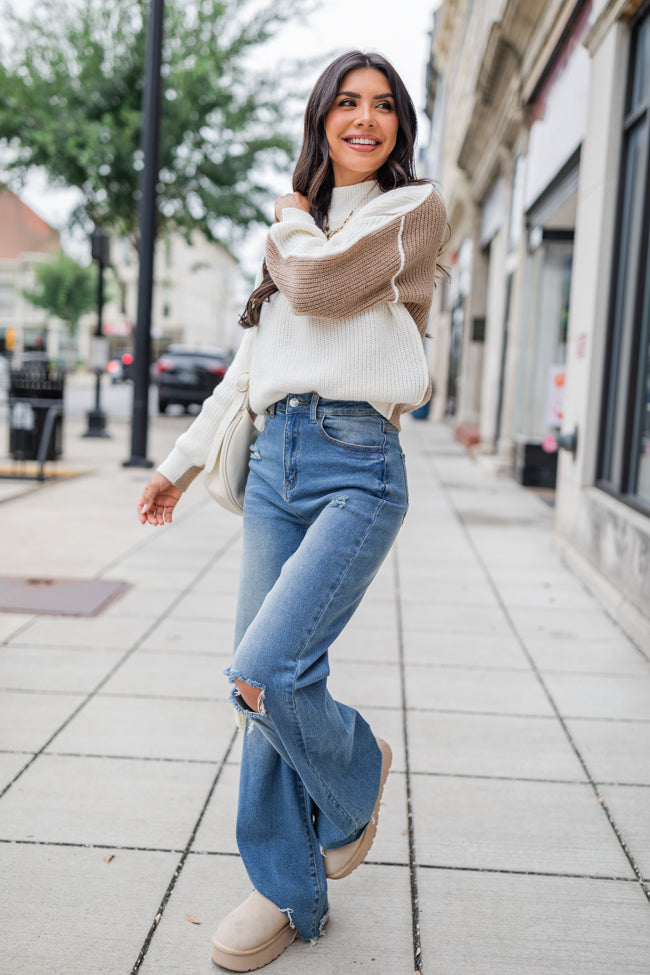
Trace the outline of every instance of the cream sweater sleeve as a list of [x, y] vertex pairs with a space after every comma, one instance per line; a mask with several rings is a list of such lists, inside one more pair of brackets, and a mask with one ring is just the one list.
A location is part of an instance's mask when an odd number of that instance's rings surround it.
[[340, 321], [383, 302], [409, 302], [412, 292], [430, 297], [438, 252], [446, 224], [446, 212], [443, 202], [431, 184], [404, 187], [382, 194], [363, 207], [349, 224], [328, 240], [309, 214], [296, 209], [284, 209], [281, 221], [272, 226], [267, 239], [266, 262], [272, 278], [297, 315]]
[[157, 470], [184, 491], [205, 465], [208, 453], [217, 429], [227, 407], [235, 395], [238, 380], [250, 356], [250, 345], [254, 338], [255, 329], [250, 328], [245, 331], [244, 337], [236, 354], [222, 381], [204, 402], [201, 411], [187, 430], [178, 438], [172, 451]]

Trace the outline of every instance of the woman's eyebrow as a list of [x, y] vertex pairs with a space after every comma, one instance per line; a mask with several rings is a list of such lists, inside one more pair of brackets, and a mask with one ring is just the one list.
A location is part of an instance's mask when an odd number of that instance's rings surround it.
[[[337, 96], [338, 97], [344, 96], [351, 97], [359, 99], [362, 97], [360, 93], [349, 91], [340, 91]], [[387, 93], [373, 96], [373, 100], [382, 100], [388, 98], [394, 98], [392, 91]]]

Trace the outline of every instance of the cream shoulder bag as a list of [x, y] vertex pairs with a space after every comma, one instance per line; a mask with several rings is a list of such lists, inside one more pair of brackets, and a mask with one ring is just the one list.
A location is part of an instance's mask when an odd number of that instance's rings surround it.
[[250, 373], [253, 339], [251, 341], [245, 369], [241, 372], [234, 397], [221, 420], [213, 441], [204, 472], [204, 484], [209, 494], [224, 508], [239, 515], [243, 514], [243, 501], [248, 472], [250, 449], [256, 438], [258, 432], [254, 422], [255, 416], [250, 412], [249, 395]]

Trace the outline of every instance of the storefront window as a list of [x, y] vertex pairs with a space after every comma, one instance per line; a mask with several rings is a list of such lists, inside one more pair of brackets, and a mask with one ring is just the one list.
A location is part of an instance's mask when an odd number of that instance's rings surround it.
[[620, 220], [612, 289], [610, 345], [607, 360], [606, 392], [600, 470], [601, 484], [650, 510], [650, 250], [647, 245], [650, 220], [649, 148], [650, 144], [650, 17], [647, 13], [633, 31], [621, 170]]

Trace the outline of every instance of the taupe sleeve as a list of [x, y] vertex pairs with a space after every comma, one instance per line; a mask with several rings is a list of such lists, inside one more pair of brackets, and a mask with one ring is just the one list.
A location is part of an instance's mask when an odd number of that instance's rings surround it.
[[[295, 314], [339, 321], [382, 302], [399, 302], [420, 301], [427, 286], [432, 290], [437, 258], [446, 223], [446, 211], [440, 197], [432, 190], [420, 204], [407, 212], [383, 219], [381, 213], [371, 212], [368, 218], [350, 222], [345, 234], [329, 243], [310, 218], [299, 218], [270, 234], [267, 241], [266, 260], [271, 277], [290, 304]], [[417, 268], [417, 299], [410, 294], [412, 271]]]

